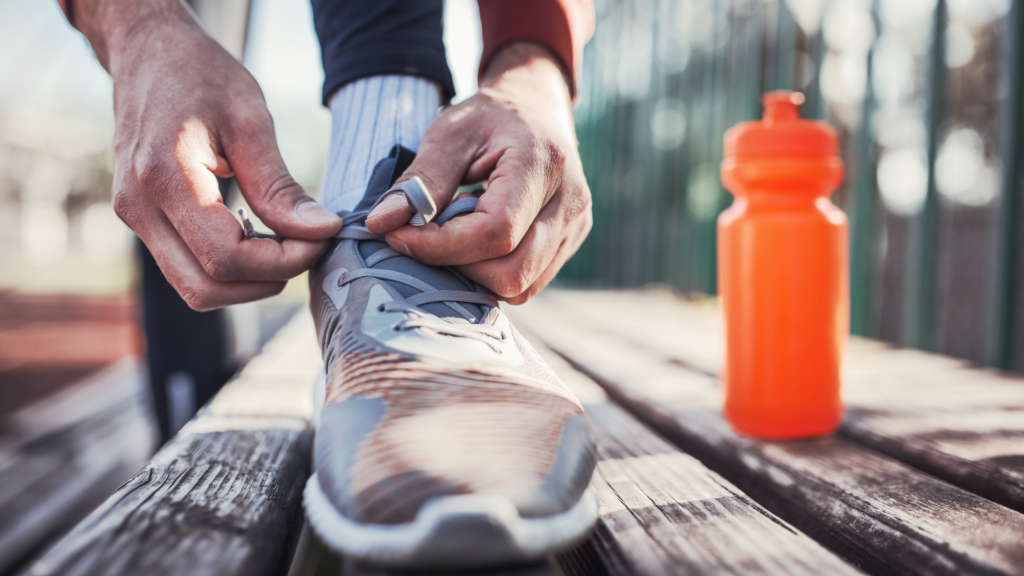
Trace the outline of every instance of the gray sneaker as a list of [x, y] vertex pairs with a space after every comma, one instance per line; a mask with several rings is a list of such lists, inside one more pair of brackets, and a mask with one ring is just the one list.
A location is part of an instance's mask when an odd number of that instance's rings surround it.
[[[583, 540], [597, 519], [597, 497], [588, 486], [597, 460], [592, 426], [577, 399], [517, 332], [490, 293], [452, 269], [428, 266], [397, 252], [363, 226], [367, 214], [411, 162], [413, 153], [398, 146], [375, 167], [365, 197], [353, 213], [342, 213], [345, 225], [334, 248], [310, 272], [311, 306], [326, 366], [326, 384], [315, 437], [314, 472], [306, 485], [304, 506], [311, 525], [325, 543], [343, 555], [380, 565], [428, 567], [474, 567], [528, 561], [562, 550]], [[475, 206], [475, 197], [456, 201], [433, 221], [440, 224]], [[415, 193], [411, 205], [423, 206], [426, 199]]]

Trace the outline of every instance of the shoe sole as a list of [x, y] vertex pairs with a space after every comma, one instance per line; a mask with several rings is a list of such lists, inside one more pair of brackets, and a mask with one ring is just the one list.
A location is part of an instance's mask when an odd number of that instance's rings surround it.
[[314, 472], [307, 482], [304, 494], [304, 508], [311, 526], [324, 543], [337, 553], [367, 563], [391, 567], [446, 568], [482, 567], [531, 561], [568, 548], [582, 541], [589, 533], [598, 518], [598, 498], [589, 486], [578, 502], [565, 512], [542, 518], [522, 518], [511, 502], [499, 496], [467, 495], [441, 497], [425, 504], [412, 523], [397, 525], [379, 525], [358, 523], [342, 515], [326, 497]]

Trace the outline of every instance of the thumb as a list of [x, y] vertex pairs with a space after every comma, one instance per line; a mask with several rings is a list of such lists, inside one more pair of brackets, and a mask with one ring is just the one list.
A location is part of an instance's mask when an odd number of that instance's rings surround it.
[[[462, 181], [470, 162], [466, 154], [466, 144], [456, 139], [439, 138], [431, 134], [428, 127], [428, 133], [421, 144], [420, 150], [412, 163], [396, 182], [396, 185], [418, 177], [440, 212], [448, 205]], [[367, 228], [377, 234], [383, 234], [406, 225], [413, 214], [404, 193], [396, 193], [383, 200], [368, 216], [366, 222]]]
[[342, 221], [336, 214], [319, 204], [307, 194], [288, 172], [277, 145], [272, 121], [268, 112], [264, 109], [255, 122], [249, 120], [244, 128], [231, 130], [224, 143], [225, 154], [238, 182], [241, 191], [253, 212], [270, 228], [284, 238], [311, 240], [322, 240], [332, 237], [341, 229]]

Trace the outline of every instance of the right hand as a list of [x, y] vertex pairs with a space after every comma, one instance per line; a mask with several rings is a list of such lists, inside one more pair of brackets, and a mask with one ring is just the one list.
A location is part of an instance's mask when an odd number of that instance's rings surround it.
[[[114, 208], [118, 216], [144, 241], [167, 279], [192, 309], [207, 310], [279, 294], [288, 279], [308, 269], [341, 225], [341, 219], [309, 197], [288, 172], [277, 147], [273, 123], [258, 84], [245, 68], [202, 30], [190, 12], [177, 0], [80, 0], [75, 3], [75, 23], [87, 35], [114, 81], [115, 141]], [[282, 239], [243, 239], [241, 227], [220, 196], [217, 179], [233, 176], [253, 212]]]

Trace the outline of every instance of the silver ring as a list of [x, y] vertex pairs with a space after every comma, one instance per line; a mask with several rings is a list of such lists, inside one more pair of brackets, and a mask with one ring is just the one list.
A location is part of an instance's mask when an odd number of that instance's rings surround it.
[[419, 177], [413, 177], [412, 179], [404, 182], [390, 189], [382, 196], [381, 200], [394, 193], [403, 191], [410, 209], [415, 213], [408, 223], [415, 226], [421, 226], [431, 221], [437, 214], [437, 206]]

